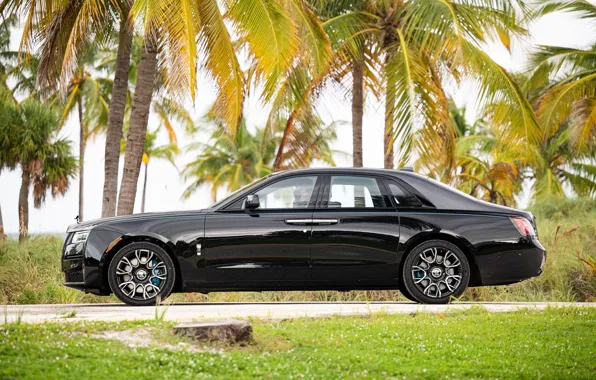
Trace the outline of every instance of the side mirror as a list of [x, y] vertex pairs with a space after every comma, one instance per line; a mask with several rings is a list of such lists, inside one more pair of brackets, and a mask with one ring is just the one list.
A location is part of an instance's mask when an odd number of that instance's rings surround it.
[[254, 209], [259, 208], [260, 204], [259, 198], [258, 195], [248, 195], [244, 201], [242, 207], [244, 209]]

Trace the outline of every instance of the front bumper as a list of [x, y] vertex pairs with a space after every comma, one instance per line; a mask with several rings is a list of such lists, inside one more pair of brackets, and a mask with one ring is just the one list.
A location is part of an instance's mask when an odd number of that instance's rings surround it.
[[63, 248], [62, 257], [62, 268], [65, 278], [64, 286], [90, 293], [101, 295], [106, 295], [110, 293], [95, 286], [91, 288], [89, 285], [97, 275], [97, 269], [86, 265], [85, 251], [86, 253], [87, 243], [71, 243], [72, 234], [69, 234], [65, 240], [65, 244]]

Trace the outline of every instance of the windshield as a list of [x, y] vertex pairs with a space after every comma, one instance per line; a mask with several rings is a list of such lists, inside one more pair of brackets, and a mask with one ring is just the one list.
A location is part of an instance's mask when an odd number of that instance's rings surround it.
[[252, 186], [258, 184], [273, 175], [271, 174], [267, 175], [254, 181], [244, 186], [228, 195], [227, 196], [211, 205], [210, 208], [215, 208], [226, 202], [234, 197], [238, 194], [251, 187]]

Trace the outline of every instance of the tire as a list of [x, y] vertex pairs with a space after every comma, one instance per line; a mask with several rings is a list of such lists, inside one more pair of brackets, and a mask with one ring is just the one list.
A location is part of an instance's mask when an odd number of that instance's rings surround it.
[[403, 282], [403, 280], [400, 280], [399, 290], [402, 294], [405, 297], [409, 300], [414, 302], [416, 303], [420, 302], [414, 298], [409, 292], [406, 288]]
[[113, 293], [123, 302], [132, 306], [146, 306], [155, 305], [158, 298], [165, 300], [172, 292], [176, 279], [176, 270], [172, 260], [165, 250], [154, 244], [146, 242], [137, 242], [128, 245], [119, 250], [111, 260], [108, 270], [108, 283]]
[[441, 240], [432, 240], [420, 244], [410, 251], [405, 260], [402, 270], [402, 280], [405, 290], [418, 302], [428, 304], [447, 304], [453, 299], [459, 297], [464, 292], [468, 285], [470, 277], [470, 266], [464, 253], [456, 246], [449, 242]]

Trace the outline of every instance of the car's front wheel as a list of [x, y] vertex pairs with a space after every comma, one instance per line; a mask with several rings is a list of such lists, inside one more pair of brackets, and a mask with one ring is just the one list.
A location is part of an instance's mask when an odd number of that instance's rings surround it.
[[175, 268], [171, 258], [162, 248], [154, 244], [145, 242], [138, 242], [127, 245], [115, 254], [110, 263], [108, 270], [108, 280], [111, 290], [120, 300], [129, 305], [138, 306], [154, 305], [158, 298], [165, 300], [172, 292], [175, 281]]
[[418, 245], [407, 256], [404, 263], [402, 273], [402, 280], [406, 290], [418, 302], [430, 304], [443, 304], [448, 303], [454, 298], [460, 297], [467, 287], [470, 276], [470, 266], [464, 253], [456, 246], [449, 242], [441, 240], [431, 240]]

